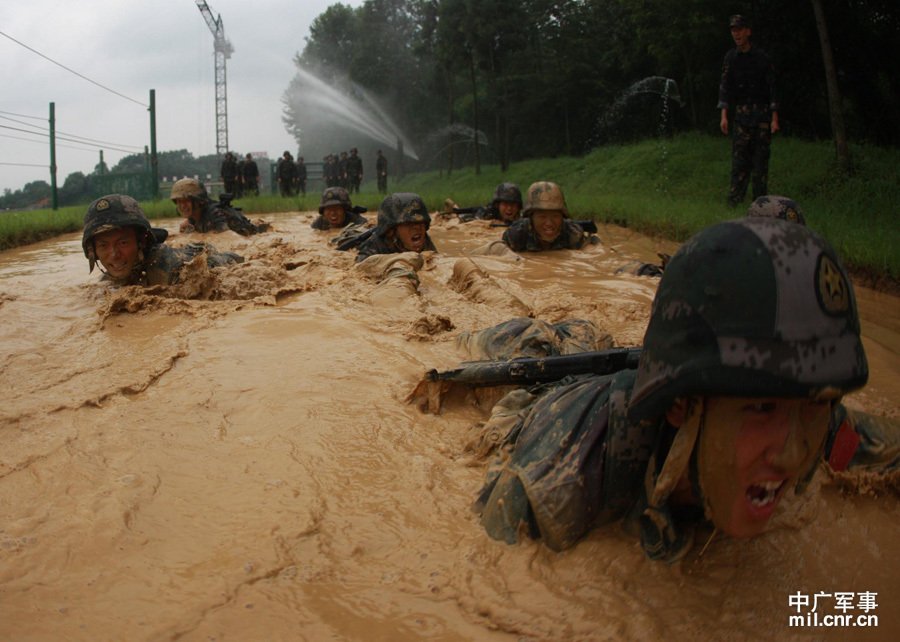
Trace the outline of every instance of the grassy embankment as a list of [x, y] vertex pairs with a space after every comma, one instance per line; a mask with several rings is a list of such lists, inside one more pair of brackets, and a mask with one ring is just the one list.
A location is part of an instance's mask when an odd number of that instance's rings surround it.
[[[451, 198], [460, 206], [478, 205], [488, 201], [497, 182], [514, 181], [524, 190], [535, 180], [553, 180], [563, 187], [572, 216], [624, 224], [636, 230], [680, 241], [709, 224], [744, 214], [744, 209], [728, 210], [724, 204], [730, 169], [729, 142], [725, 138], [686, 133], [673, 139], [651, 140], [632, 145], [597, 148], [585, 157], [532, 160], [513, 164], [505, 174], [496, 166], [483, 166], [481, 176], [475, 176], [472, 168], [454, 171], [450, 177], [434, 172], [406, 176], [400, 183], [390, 180], [391, 191], [415, 191], [424, 197], [431, 211], [443, 209], [444, 198]], [[809, 226], [823, 234], [858, 272], [900, 281], [900, 212], [900, 151], [869, 146], [851, 146], [855, 173], [847, 179], [836, 174], [832, 143], [775, 138], [770, 167], [770, 192], [792, 197], [801, 204]], [[0, 249], [31, 242], [57, 233], [80, 230], [83, 218], [83, 206], [51, 211], [0, 214]], [[319, 199], [315, 192], [301, 199], [283, 199], [275, 195], [238, 201], [248, 216], [271, 212], [316, 209]], [[352, 201], [375, 212], [382, 197], [375, 192], [375, 181], [367, 181]], [[149, 218], [173, 217], [176, 213], [170, 201], [143, 204]]]

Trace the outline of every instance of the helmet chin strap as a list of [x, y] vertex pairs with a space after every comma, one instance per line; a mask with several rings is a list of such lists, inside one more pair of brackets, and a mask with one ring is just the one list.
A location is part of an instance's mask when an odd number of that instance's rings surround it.
[[674, 438], [649, 500], [650, 506], [660, 507], [672, 493], [688, 468], [700, 428], [705, 416], [705, 408], [704, 399], [700, 397], [692, 397], [687, 399], [686, 416], [684, 422], [679, 428]]

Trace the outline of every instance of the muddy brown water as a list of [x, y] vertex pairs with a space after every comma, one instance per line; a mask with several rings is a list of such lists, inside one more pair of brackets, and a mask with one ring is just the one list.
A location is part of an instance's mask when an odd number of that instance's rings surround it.
[[[596, 530], [571, 551], [557, 554], [532, 541], [511, 547], [488, 539], [469, 509], [486, 470], [463, 451], [474, 428], [487, 417], [488, 405], [456, 404], [433, 416], [401, 401], [428, 367], [449, 368], [465, 357], [455, 351], [454, 336], [514, 317], [509, 305], [479, 303], [447, 286], [455, 260], [501, 234], [483, 224], [436, 223], [431, 232], [439, 251], [421, 270], [418, 296], [380, 296], [373, 280], [352, 269], [353, 256], [329, 249], [326, 234], [310, 230], [311, 212], [267, 215], [275, 231], [248, 240], [225, 233], [203, 239], [246, 256], [247, 262], [212, 276], [196, 270], [181, 289], [109, 289], [88, 273], [78, 234], [0, 253], [0, 640], [396, 640], [897, 639], [900, 634], [900, 550], [897, 492], [868, 483], [837, 483], [822, 472], [804, 497], [786, 500], [769, 533], [745, 542], [717, 536], [701, 555], [701, 542], [673, 568], [647, 561], [637, 542], [614, 525]], [[477, 257], [494, 284], [549, 323], [572, 317], [590, 318], [611, 332], [618, 345], [639, 345], [657, 281], [612, 273], [631, 259], [651, 260], [675, 247], [614, 226], [599, 230], [605, 245], [526, 258]], [[900, 418], [900, 299], [857, 288], [872, 383], [846, 403], [863, 410]], [[876, 593], [878, 627], [790, 628], [790, 594]], [[821, 597], [818, 613], [837, 614], [833, 597]], [[189, 241], [165, 220], [173, 246]]]

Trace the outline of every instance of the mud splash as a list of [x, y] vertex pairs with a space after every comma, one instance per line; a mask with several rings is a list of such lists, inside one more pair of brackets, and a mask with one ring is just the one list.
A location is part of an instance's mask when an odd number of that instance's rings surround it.
[[[595, 532], [572, 550], [558, 555], [535, 542], [511, 547], [489, 540], [468, 509], [484, 478], [484, 465], [465, 449], [474, 427], [486, 420], [491, 399], [460, 398], [433, 416], [401, 402], [427, 368], [451, 368], [460, 360], [455, 337], [527, 313], [552, 324], [575, 316], [596, 322], [619, 345], [639, 345], [657, 281], [612, 273], [628, 260], [652, 261], [675, 248], [617, 227], [601, 229], [602, 247], [526, 257], [480, 256], [458, 261], [500, 234], [484, 223], [438, 222], [431, 231], [439, 251], [415, 267], [419, 286], [386, 293], [381, 275], [354, 268], [353, 255], [331, 250], [328, 233], [310, 231], [311, 212], [268, 216], [274, 231], [247, 239], [228, 233], [200, 239], [245, 256], [245, 264], [208, 271], [199, 262], [176, 288], [108, 288], [89, 275], [75, 234], [0, 254], [0, 622], [0, 640], [298, 640], [340, 639], [543, 640], [848, 637], [848, 628], [791, 629], [789, 594], [877, 592], [879, 624], [865, 639], [896, 639], [900, 626], [897, 608], [900, 547], [896, 539], [897, 489], [867, 479], [819, 476], [811, 493], [791, 499], [768, 534], [747, 542], [715, 537], [701, 556], [699, 545], [682, 564], [670, 568], [647, 561], [637, 542], [614, 525]], [[900, 300], [862, 289], [858, 292], [872, 376], [869, 387], [847, 400], [854, 408], [900, 417]], [[189, 240], [172, 230], [172, 244]]]

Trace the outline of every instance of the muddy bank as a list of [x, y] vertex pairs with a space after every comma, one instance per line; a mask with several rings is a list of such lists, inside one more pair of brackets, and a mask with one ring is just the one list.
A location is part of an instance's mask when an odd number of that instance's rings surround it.
[[[452, 368], [461, 358], [454, 337], [527, 313], [552, 324], [574, 316], [593, 320], [620, 346], [640, 344], [656, 281], [612, 273], [629, 260], [651, 261], [675, 248], [619, 227], [601, 228], [601, 247], [529, 257], [475, 257], [471, 266], [456, 261], [501, 233], [480, 223], [436, 225], [431, 232], [440, 253], [423, 257], [416, 290], [379, 286], [379, 278], [355, 268], [352, 254], [333, 252], [326, 233], [309, 230], [312, 213], [269, 214], [275, 231], [247, 240], [230, 232], [201, 239], [247, 257], [245, 264], [209, 271], [198, 263], [181, 287], [111, 290], [89, 275], [77, 234], [0, 254], [0, 383], [0, 640], [320, 640], [543, 640], [850, 637], [846, 628], [790, 629], [788, 596], [796, 593], [877, 592], [879, 626], [865, 632], [864, 639], [896, 639], [900, 618], [892, 605], [898, 594], [897, 495], [861, 479], [817, 477], [815, 492], [789, 502], [769, 534], [747, 542], [715, 537], [700, 556], [709, 534], [674, 568], [648, 562], [636, 541], [613, 525], [593, 533], [572, 550], [558, 555], [533, 542], [511, 547], [489, 540], [468, 508], [484, 478], [484, 466], [463, 451], [473, 427], [486, 419], [490, 402], [449, 404], [436, 416], [401, 402], [427, 368]], [[900, 417], [900, 301], [862, 288], [858, 293], [872, 375], [870, 387], [847, 400], [852, 407]], [[164, 221], [174, 245], [194, 239], [175, 234], [177, 222]]]

